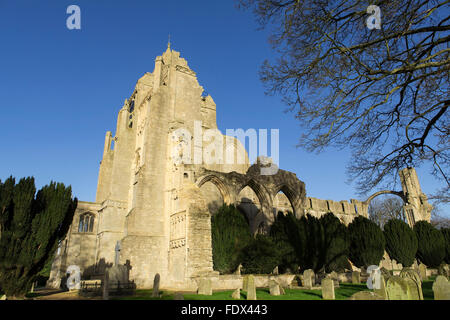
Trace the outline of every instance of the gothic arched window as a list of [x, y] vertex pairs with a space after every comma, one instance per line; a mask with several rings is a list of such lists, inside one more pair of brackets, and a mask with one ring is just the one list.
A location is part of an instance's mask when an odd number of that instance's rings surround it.
[[91, 213], [85, 213], [80, 216], [80, 218], [78, 232], [93, 232], [93, 228], [95, 219], [94, 215]]

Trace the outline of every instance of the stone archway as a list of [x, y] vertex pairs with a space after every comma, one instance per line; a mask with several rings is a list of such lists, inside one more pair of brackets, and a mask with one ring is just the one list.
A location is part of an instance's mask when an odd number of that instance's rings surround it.
[[268, 226], [273, 222], [273, 218], [271, 212], [272, 205], [270, 196], [266, 189], [260, 184], [251, 178], [245, 180], [236, 190], [236, 200], [241, 202], [240, 196], [242, 191], [248, 188], [253, 191], [256, 196], [258, 200], [258, 205], [254, 204], [254, 205], [259, 210], [253, 215], [247, 215], [248, 220], [250, 225], [250, 229], [253, 234], [258, 231], [264, 233], [268, 232]]
[[421, 220], [430, 221], [431, 215], [432, 205], [428, 203], [426, 195], [422, 191], [418, 179], [417, 174], [414, 168], [406, 168], [399, 171], [400, 178], [402, 187], [402, 191], [382, 190], [371, 195], [367, 200], [363, 202], [363, 208], [367, 211], [370, 201], [377, 196], [383, 194], [393, 194], [398, 196], [404, 201], [404, 206], [403, 206], [408, 224], [413, 227], [416, 222]]

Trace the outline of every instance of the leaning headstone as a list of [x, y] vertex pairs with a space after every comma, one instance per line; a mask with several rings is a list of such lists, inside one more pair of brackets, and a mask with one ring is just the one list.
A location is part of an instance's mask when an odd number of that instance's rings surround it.
[[422, 284], [421, 277], [418, 273], [417, 271], [412, 268], [403, 268], [403, 269], [400, 273], [400, 277], [405, 278], [409, 278], [413, 280], [415, 282], [416, 286], [417, 293], [419, 297], [419, 300], [423, 300]]
[[269, 287], [270, 295], [277, 296], [279, 296], [281, 294], [280, 291], [280, 285], [274, 280], [270, 280], [269, 283]]
[[0, 297], [0, 300], [6, 300], [6, 295], [4, 295]]
[[388, 279], [386, 286], [387, 295], [389, 300], [419, 300], [419, 295], [417, 290], [417, 286], [414, 280], [407, 278], [402, 278], [398, 276], [393, 276]]
[[360, 276], [360, 272], [358, 271], [353, 271], [352, 274], [352, 284], [359, 284], [361, 283]]
[[351, 296], [349, 299], [350, 300], [385, 300], [377, 294], [373, 292], [367, 291], [359, 291]]
[[178, 292], [174, 294], [173, 299], [174, 300], [184, 300], [184, 296], [180, 293], [179, 294]]
[[160, 297], [159, 293], [160, 279], [160, 275], [161, 274], [157, 273], [154, 278], [153, 289], [152, 293], [152, 297]]
[[257, 300], [256, 293], [256, 289], [254, 276], [253, 275], [249, 275], [248, 277], [247, 292], [247, 300]]
[[333, 279], [329, 278], [326, 278], [321, 281], [322, 286], [322, 298], [325, 300], [335, 300], [334, 282]]
[[237, 268], [235, 272], [236, 275], [241, 275], [241, 271], [242, 265], [241, 263]]
[[427, 267], [422, 263], [420, 263], [419, 266], [419, 274], [421, 278], [422, 281], [424, 281], [428, 279], [427, 274]]
[[198, 288], [197, 294], [202, 295], [212, 295], [212, 283], [211, 279], [209, 279], [203, 278], [205, 279], [201, 279], [199, 283]]
[[108, 270], [106, 270], [104, 276], [104, 280], [102, 286], [103, 284], [102, 292], [102, 296], [103, 300], [109, 300], [109, 274]]
[[374, 284], [373, 292], [385, 300], [389, 299], [388, 298], [387, 292], [386, 289], [386, 282], [384, 277], [383, 274], [381, 274], [379, 280], [380, 281], [375, 281], [375, 286]]
[[312, 269], [308, 269], [304, 271], [303, 276], [303, 283], [302, 281], [303, 287], [312, 288], [315, 284], [315, 275], [313, 270]]
[[447, 279], [447, 278], [441, 275], [438, 275], [432, 287], [434, 294], [434, 300], [450, 300], [450, 283]]
[[240, 288], [237, 288], [232, 294], [232, 299], [239, 300], [241, 297], [240, 292]]
[[279, 274], [279, 271], [278, 266], [277, 266], [273, 269], [272, 274], [277, 275]]

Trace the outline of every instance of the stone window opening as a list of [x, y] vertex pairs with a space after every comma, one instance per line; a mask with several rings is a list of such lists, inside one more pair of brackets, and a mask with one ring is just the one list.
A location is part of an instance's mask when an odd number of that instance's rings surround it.
[[91, 213], [87, 213], [80, 216], [80, 218], [78, 232], [83, 233], [93, 232], [93, 228], [95, 220], [95, 218], [93, 214]]
[[184, 178], [187, 179], [189, 178], [189, 174], [185, 172], [184, 174]]

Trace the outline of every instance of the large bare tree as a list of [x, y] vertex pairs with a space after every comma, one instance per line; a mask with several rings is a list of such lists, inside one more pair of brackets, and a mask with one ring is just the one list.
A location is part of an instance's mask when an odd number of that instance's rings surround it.
[[[298, 119], [302, 128], [299, 146], [318, 153], [328, 146], [350, 148], [353, 153], [348, 168], [351, 180], [357, 180], [360, 193], [365, 193], [377, 187], [392, 187], [399, 169], [409, 166], [419, 167], [426, 163], [432, 164], [432, 174], [442, 181], [439, 193], [442, 200], [449, 201], [449, 141], [450, 125], [448, 108], [450, 103], [449, 91], [450, 49], [449, 0], [384, 0], [380, 1], [338, 0], [240, 0], [238, 6], [248, 9], [252, 9], [260, 25], [269, 28], [271, 35], [269, 40], [276, 52], [276, 58], [263, 64], [260, 76], [270, 94], [280, 94]], [[373, 9], [368, 10], [369, 5], [376, 5], [381, 10], [381, 29], [373, 28]]]

